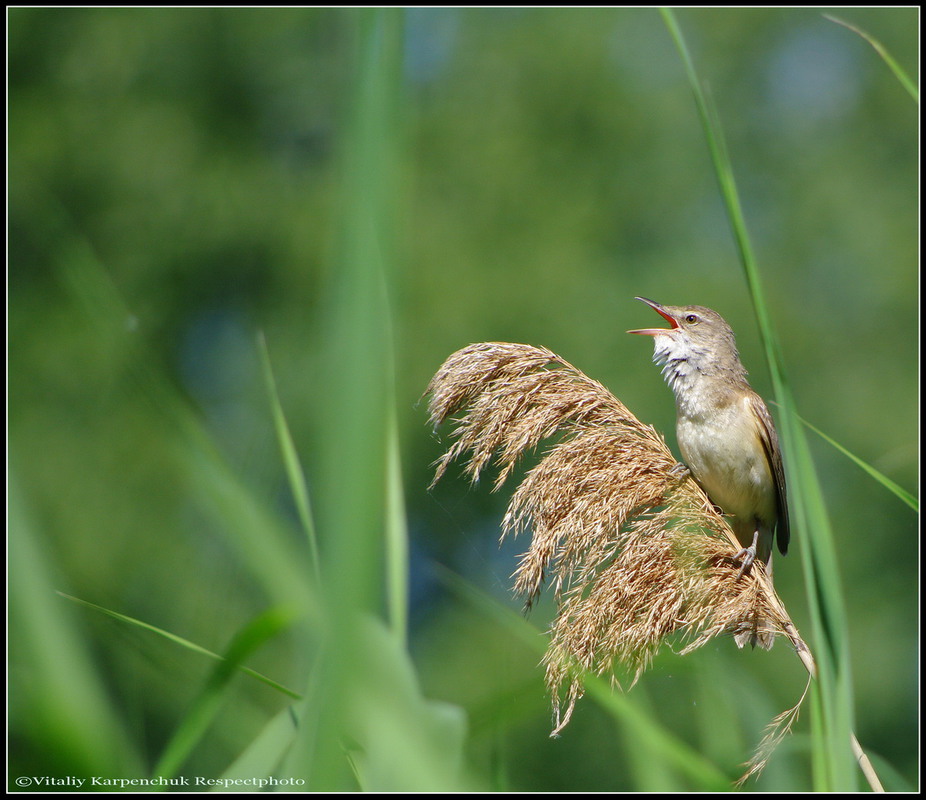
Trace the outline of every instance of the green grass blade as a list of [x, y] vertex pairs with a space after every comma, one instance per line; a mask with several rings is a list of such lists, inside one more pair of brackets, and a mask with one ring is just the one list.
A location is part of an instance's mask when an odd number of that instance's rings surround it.
[[361, 790], [373, 792], [444, 792], [478, 789], [465, 774], [463, 756], [467, 727], [466, 715], [457, 705], [427, 699], [422, 693], [413, 663], [402, 640], [378, 620], [368, 619], [361, 624], [358, 655], [365, 663], [376, 664], [376, 670], [367, 670], [358, 681], [346, 707], [354, 744], [351, 756]]
[[795, 530], [802, 532], [805, 545], [801, 549], [808, 600], [813, 618], [822, 713], [816, 717], [823, 724], [812, 727], [815, 755], [825, 752], [825, 758], [814, 758], [814, 764], [820, 768], [813, 776], [818, 789], [853, 791], [857, 785], [857, 770], [851, 748], [853, 708], [846, 621], [832, 531], [815, 468], [781, 366], [782, 362], [764, 298], [758, 269], [752, 250], [719, 121], [709, 104], [696, 73], [681, 31], [671, 10], [662, 8], [661, 13], [680, 54], [691, 85], [737, 245], [754, 308], [781, 414], [780, 426], [789, 478], [789, 490]]
[[695, 98], [696, 105], [704, 130], [716, 176], [728, 213], [732, 231], [741, 260], [757, 316], [760, 330], [773, 374], [773, 380], [779, 380], [777, 347], [772, 336], [772, 328], [767, 312], [758, 271], [745, 224], [731, 163], [717, 115], [698, 77], [681, 31], [671, 9], [661, 9], [662, 17], [679, 52]]
[[793, 529], [806, 532], [802, 539], [801, 554], [807, 589], [807, 596], [814, 627], [814, 656], [816, 660], [822, 724], [819, 730], [812, 730], [815, 749], [823, 751], [826, 757], [816, 763], [825, 765], [825, 774], [814, 776], [815, 784], [828, 790], [854, 790], [857, 784], [858, 770], [851, 748], [851, 732], [854, 726], [851, 675], [847, 632], [848, 628], [832, 528], [808, 442], [794, 411], [790, 395], [786, 394], [789, 412], [781, 415], [782, 439], [790, 460], [789, 475]]
[[294, 618], [291, 612], [278, 608], [272, 608], [255, 617], [236, 634], [222, 658], [218, 662], [198, 697], [168, 743], [153, 772], [154, 776], [169, 778], [175, 775], [205, 734], [227, 696], [227, 688], [234, 674], [243, 666], [242, 662], [266, 642], [290, 626]]
[[[97, 611], [117, 620], [140, 628], [149, 631], [185, 648], [216, 661], [223, 661], [224, 657], [180, 636], [148, 623], [82, 599], [58, 591], [60, 596], [82, 606]], [[254, 670], [241, 664], [237, 668], [242, 672], [294, 699], [302, 698], [298, 693]], [[278, 611], [277, 613], [291, 613]]]
[[918, 501], [916, 497], [869, 464], [851, 452], [818, 428], [803, 418], [798, 416], [799, 421], [851, 460], [878, 482], [918, 513]]
[[828, 14], [823, 14], [825, 18], [852, 31], [868, 42], [889, 67], [899, 81], [918, 105], [919, 99], [918, 87], [890, 54], [880, 41], [861, 29], [843, 20]]
[[309, 496], [304, 473], [280, 402], [265, 336], [261, 332], [258, 337], [259, 349], [266, 384], [271, 406], [271, 410], [288, 480], [300, 521], [309, 543], [312, 567], [316, 580], [316, 584], [320, 584], [320, 565], [316, 531], [311, 509]]
[[[46, 765], [58, 774], [79, 777], [97, 775], [142, 774], [142, 761], [131, 746], [131, 734], [114, 704], [87, 644], [88, 636], [66, 606], [56, 600], [54, 586], [62, 578], [41, 533], [29, 510], [14, 467], [8, 473], [9, 506], [8, 511], [8, 655], [11, 680], [8, 698], [11, 715], [18, 713], [26, 719], [17, 727], [15, 740], [32, 739], [49, 753]], [[16, 767], [10, 759], [11, 780], [22, 765]]]
[[355, 76], [343, 144], [336, 252], [325, 291], [320, 384], [322, 388], [318, 418], [318, 445], [313, 476], [313, 496], [323, 561], [322, 573], [327, 622], [318, 668], [307, 691], [307, 710], [285, 766], [286, 775], [308, 779], [310, 791], [337, 791], [357, 786], [341, 742], [352, 722], [347, 713], [350, 700], [376, 666], [361, 659], [365, 643], [359, 621], [378, 612], [384, 590], [385, 519], [387, 512], [387, 458], [392, 397], [389, 311], [386, 296], [393, 251], [397, 111], [401, 69], [402, 10], [378, 8], [349, 10], [355, 55]]
[[386, 511], [385, 528], [386, 588], [390, 627], [400, 642], [407, 641], [408, 621], [408, 536], [402, 478], [397, 418], [393, 408], [388, 423], [387, 458], [386, 473]]
[[278, 779], [281, 783], [262, 786], [255, 781], [263, 780], [278, 780], [273, 777], [290, 746], [297, 732], [297, 715], [292, 707], [286, 707], [277, 713], [267, 724], [254, 740], [216, 780], [210, 791], [232, 792], [253, 792], [267, 788], [284, 790], [299, 789], [298, 785], [288, 784], [285, 778]]

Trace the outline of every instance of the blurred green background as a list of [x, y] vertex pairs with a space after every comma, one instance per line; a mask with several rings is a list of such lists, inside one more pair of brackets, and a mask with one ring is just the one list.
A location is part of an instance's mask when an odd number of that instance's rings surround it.
[[[329, 470], [334, 430], [363, 431], [350, 406], [329, 408], [332, 360], [340, 350], [331, 298], [368, 302], [343, 265], [352, 229], [342, 223], [367, 175], [357, 171], [344, 189], [363, 20], [348, 9], [9, 9], [8, 136], [10, 616], [10, 775], [148, 775], [210, 673], [211, 661], [147, 632], [67, 602], [55, 589], [150, 623], [216, 652], [271, 603], [312, 603], [310, 562], [278, 447], [256, 339], [264, 331], [284, 411], [320, 516], [322, 554], [334, 551], [323, 508], [351, 495], [351, 477]], [[420, 394], [446, 355], [473, 341], [504, 340], [547, 346], [604, 384], [675, 447], [673, 399], [651, 360], [651, 344], [623, 332], [656, 322], [635, 296], [714, 307], [732, 324], [754, 387], [769, 398], [770, 385], [746, 288], [683, 67], [657, 11], [650, 9], [410, 9], [399, 19], [401, 52], [385, 152], [395, 153], [381, 202], [389, 223], [384, 286], [389, 319], [370, 307], [370, 330], [391, 348], [409, 551], [409, 647], [423, 695], [466, 712], [460, 786], [539, 791], [701, 788], [669, 766], [653, 766], [654, 752], [592, 697], [584, 698], [563, 737], [554, 741], [539, 659], [550, 600], [531, 613], [539, 650], [451, 587], [441, 564], [517, 613], [508, 578], [526, 542], [496, 544], [509, 491], [469, 486], [455, 468], [430, 492], [431, 464], [447, 444], [447, 430], [430, 431]], [[722, 121], [788, 377], [801, 415], [895, 481], [912, 491], [918, 466], [918, 107], [867, 42], [812, 9], [685, 9], [677, 17]], [[917, 515], [822, 440], [811, 437], [837, 542], [849, 616], [857, 734], [889, 789], [918, 787], [918, 524]], [[770, 653], [740, 651], [724, 639], [682, 659], [667, 650], [625, 699], [734, 778], [772, 716], [796, 702], [805, 682], [801, 665], [782, 643]], [[240, 675], [181, 774], [219, 775], [290, 699]], [[826, 10], [873, 34], [909, 72], [918, 64], [918, 8]], [[247, 664], [302, 692], [312, 661], [312, 633], [297, 625], [258, 650]], [[807, 711], [755, 787], [796, 791], [808, 787]], [[809, 632], [799, 557], [776, 560], [776, 587], [800, 629]], [[359, 559], [373, 573], [382, 567], [376, 553]], [[370, 443], [371, 463], [379, 470], [381, 447]], [[368, 587], [376, 608], [381, 588], [373, 576]]]

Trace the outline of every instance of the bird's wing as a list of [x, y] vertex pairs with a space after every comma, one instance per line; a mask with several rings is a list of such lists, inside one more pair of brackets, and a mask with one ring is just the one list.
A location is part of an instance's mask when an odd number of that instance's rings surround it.
[[770, 414], [765, 404], [758, 395], [752, 394], [750, 398], [755, 415], [760, 423], [760, 436], [775, 483], [776, 489], [776, 502], [778, 515], [777, 526], [777, 541], [779, 550], [783, 555], [787, 553], [790, 536], [790, 531], [785, 474], [780, 445], [778, 435]]

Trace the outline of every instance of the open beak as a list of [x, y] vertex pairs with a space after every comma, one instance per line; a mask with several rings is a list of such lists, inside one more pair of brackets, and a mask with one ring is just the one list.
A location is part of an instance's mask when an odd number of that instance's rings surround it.
[[663, 335], [675, 329], [679, 328], [678, 322], [670, 314], [663, 310], [663, 305], [642, 297], [635, 297], [635, 299], [642, 301], [652, 308], [670, 323], [671, 328], [667, 329], [663, 328], [656, 328], [632, 330], [626, 332], [633, 334], [654, 335]]

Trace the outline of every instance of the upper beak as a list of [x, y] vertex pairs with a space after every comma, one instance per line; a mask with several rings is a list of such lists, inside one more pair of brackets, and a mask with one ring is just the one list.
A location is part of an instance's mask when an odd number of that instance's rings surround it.
[[665, 334], [672, 330], [679, 328], [678, 323], [675, 318], [665, 311], [662, 305], [646, 298], [640, 297], [635, 297], [635, 299], [642, 301], [651, 307], [671, 324], [669, 329], [659, 328], [641, 329], [626, 331], [632, 334], [657, 335]]

